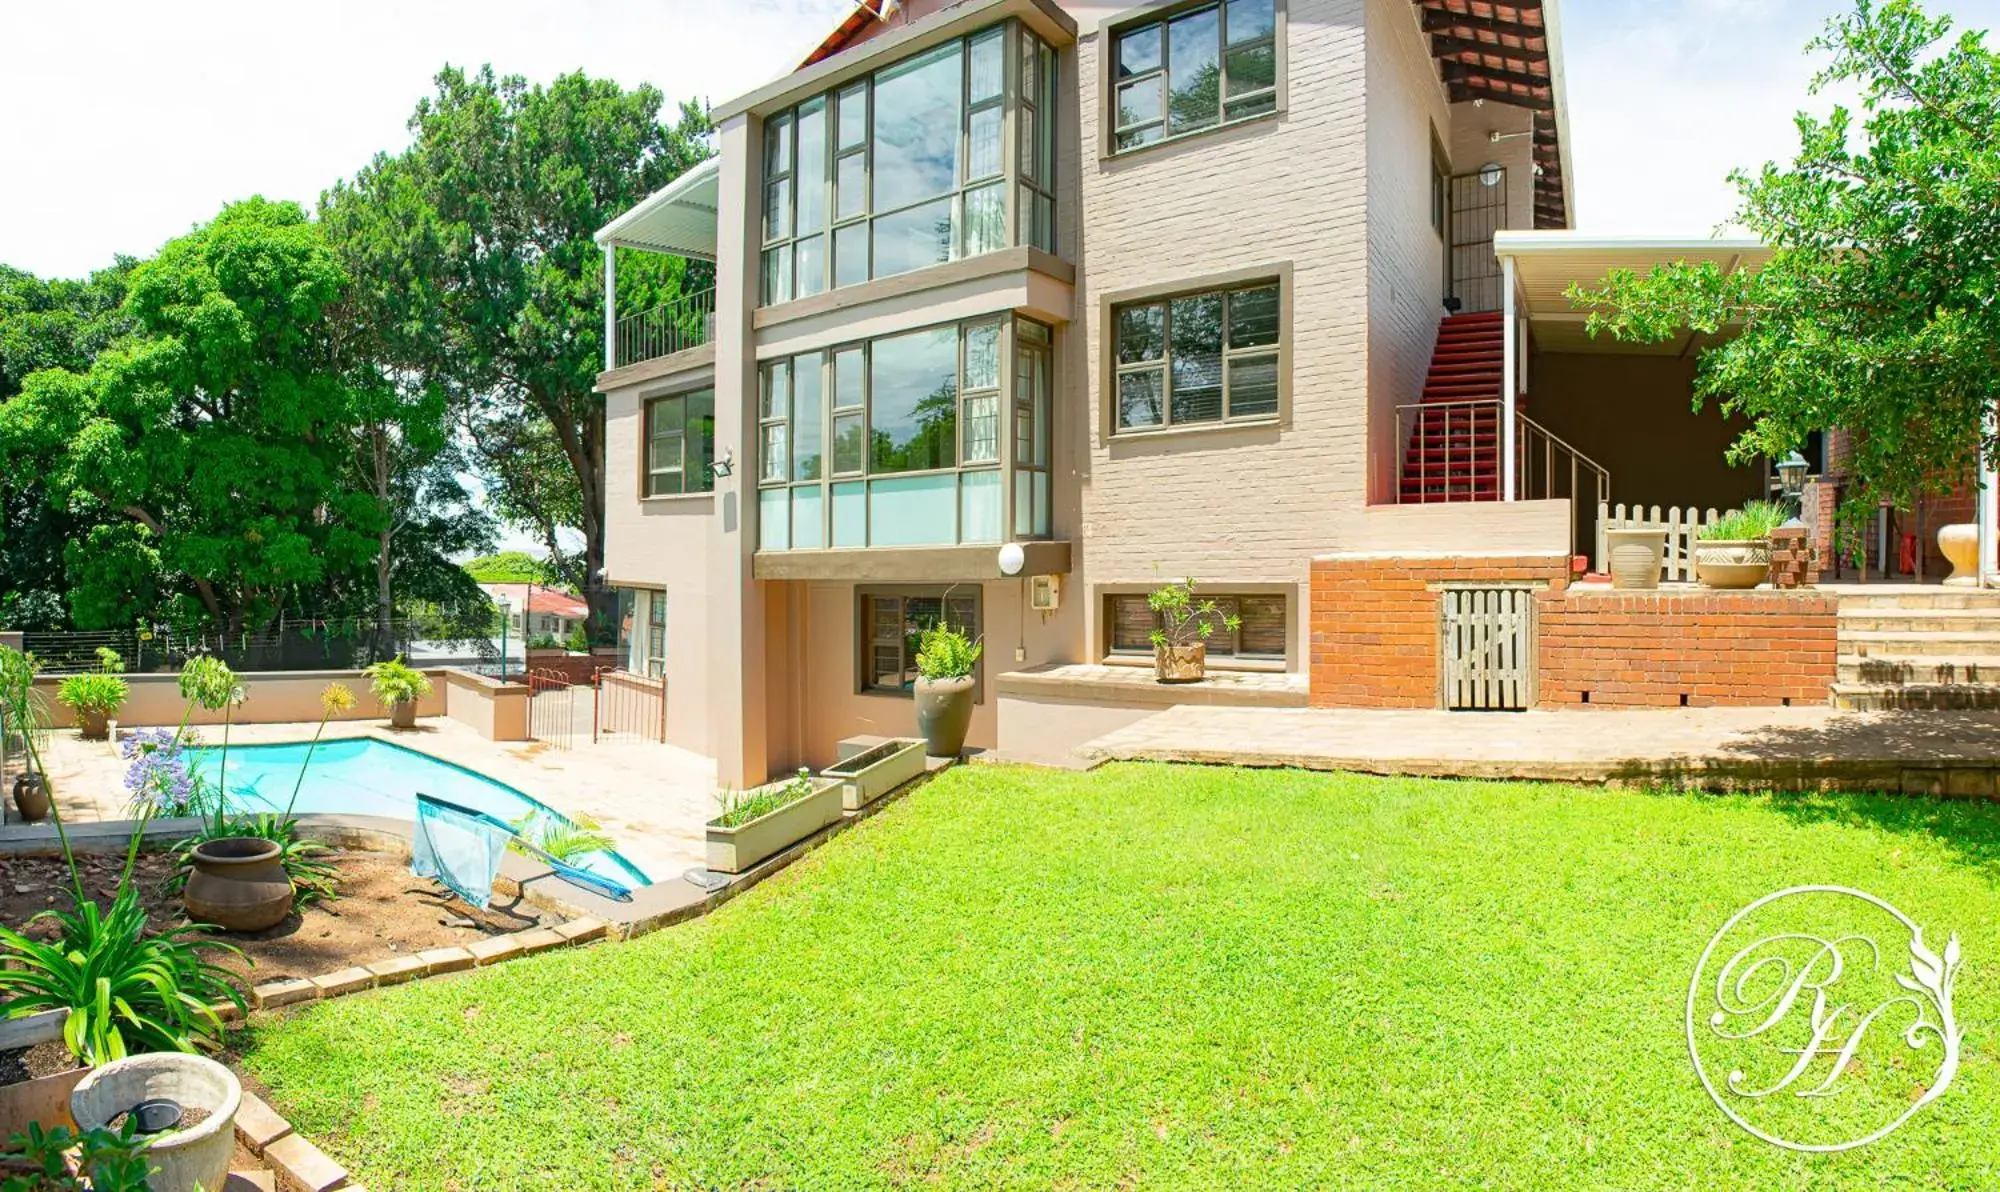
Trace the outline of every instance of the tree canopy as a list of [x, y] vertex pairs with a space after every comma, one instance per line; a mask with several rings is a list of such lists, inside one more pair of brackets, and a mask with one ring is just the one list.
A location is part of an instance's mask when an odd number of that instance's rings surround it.
[[479, 583], [526, 583], [547, 584], [551, 578], [544, 562], [522, 551], [505, 551], [470, 559], [462, 565], [465, 572]]
[[1844, 428], [1851, 438], [1852, 511], [1885, 498], [1906, 502], [1914, 491], [1942, 491], [1966, 480], [1982, 447], [1995, 447], [1990, 421], [2000, 360], [2000, 62], [1977, 31], [1952, 38], [1949, 19], [1928, 17], [1913, 0], [1857, 0], [1852, 11], [1832, 20], [1809, 48], [1832, 55], [1812, 89], [1852, 83], [1861, 89], [1861, 119], [1840, 105], [1824, 117], [1797, 116], [1800, 147], [1793, 162], [1731, 175], [1742, 196], [1737, 221], [1774, 250], [1762, 269], [1726, 272], [1712, 264], [1675, 263], [1643, 276], [1620, 270], [1598, 288], [1576, 288], [1573, 299], [1592, 308], [1591, 330], [1654, 341], [1688, 328], [1711, 334], [1741, 329], [1700, 356], [1696, 401], [1712, 400], [1751, 423], [1731, 452], [1733, 460], [1786, 454], [1819, 429]]

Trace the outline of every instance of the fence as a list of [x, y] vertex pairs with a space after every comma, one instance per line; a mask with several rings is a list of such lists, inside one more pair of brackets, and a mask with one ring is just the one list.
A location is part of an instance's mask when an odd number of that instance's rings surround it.
[[179, 630], [164, 626], [111, 631], [25, 631], [21, 648], [35, 655], [43, 674], [67, 674], [97, 669], [99, 648], [119, 653], [128, 672], [140, 674], [178, 669], [190, 656], [209, 655], [221, 658], [239, 672], [359, 669], [377, 661], [403, 655], [415, 665], [476, 664], [497, 653], [490, 638], [455, 636], [463, 630], [436, 619], [394, 619], [385, 630], [370, 619], [283, 620], [266, 629], [233, 633]]
[[537, 669], [527, 673], [526, 680], [529, 690], [529, 736], [554, 748], [567, 751], [574, 747], [579, 723], [594, 733], [598, 690], [592, 684], [575, 682], [567, 675], [557, 670]]
[[595, 732], [598, 737], [613, 735], [631, 735], [661, 743], [666, 742], [666, 679], [643, 676], [624, 671], [611, 671], [599, 675]]
[[712, 333], [715, 309], [715, 291], [710, 289], [682, 297], [646, 311], [619, 319], [616, 325], [616, 365], [621, 366], [671, 355], [707, 343]]
[[1691, 582], [1695, 579], [1694, 560], [1694, 544], [1702, 528], [1718, 520], [1718, 512], [1712, 508], [1702, 512], [1693, 507], [1673, 508], [1630, 506], [1599, 503], [1593, 570], [1603, 573], [1608, 565], [1605, 531], [1619, 529], [1662, 528], [1667, 531], [1666, 549], [1663, 558], [1663, 580], [1670, 582]]

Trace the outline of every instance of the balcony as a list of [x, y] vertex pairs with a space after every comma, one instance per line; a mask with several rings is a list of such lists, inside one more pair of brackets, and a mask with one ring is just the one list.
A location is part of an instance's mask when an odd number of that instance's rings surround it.
[[715, 290], [711, 288], [617, 320], [615, 331], [615, 354], [609, 363], [613, 369], [674, 355], [710, 342], [715, 324]]

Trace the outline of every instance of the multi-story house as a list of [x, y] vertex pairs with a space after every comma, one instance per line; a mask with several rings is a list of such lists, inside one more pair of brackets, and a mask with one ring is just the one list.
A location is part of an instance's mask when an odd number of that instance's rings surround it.
[[[1762, 491], [1763, 473], [1723, 465], [1730, 426], [1689, 412], [1687, 344], [1611, 354], [1585, 337], [1562, 286], [1672, 254], [1754, 264], [1756, 245], [1582, 240], [1574, 237], [1556, 0], [1180, 0], [1131, 8], [1069, 0], [915, 0], [882, 16], [863, 3], [798, 70], [716, 108], [718, 155], [603, 229], [607, 252], [608, 576], [626, 595], [628, 670], [666, 675], [668, 739], [715, 756], [726, 784], [832, 758], [842, 737], [911, 732], [914, 631], [939, 616], [970, 626], [986, 643], [971, 742], [1023, 755], [1055, 752], [1156, 706], [1120, 667], [1150, 665], [1148, 589], [1191, 574], [1241, 622], [1208, 643], [1221, 684], [1199, 698], [1339, 703], [1349, 653], [1380, 669], [1436, 667], [1434, 640], [1347, 640], [1370, 629], [1366, 599], [1318, 589], [1327, 560], [1492, 558], [1488, 577], [1563, 587], [1573, 554], [1588, 555], [1597, 501], [1720, 506]], [[618, 253], [668, 253], [715, 262], [715, 290], [654, 312], [620, 310], [614, 289]]]

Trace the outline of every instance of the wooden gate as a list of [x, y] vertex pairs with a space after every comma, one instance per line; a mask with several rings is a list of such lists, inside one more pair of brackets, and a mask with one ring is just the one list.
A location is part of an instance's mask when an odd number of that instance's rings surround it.
[[1442, 594], [1441, 614], [1443, 703], [1447, 709], [1522, 710], [1532, 705], [1534, 645], [1532, 627], [1533, 590], [1525, 587], [1447, 588]]

